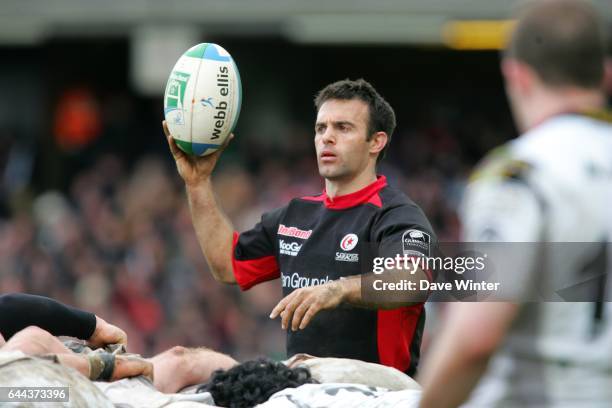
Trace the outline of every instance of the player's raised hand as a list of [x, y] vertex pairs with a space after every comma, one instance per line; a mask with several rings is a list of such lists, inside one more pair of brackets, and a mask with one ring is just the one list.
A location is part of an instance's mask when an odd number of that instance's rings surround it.
[[345, 292], [342, 285], [339, 281], [332, 281], [325, 284], [297, 289], [282, 299], [273, 309], [269, 317], [273, 319], [280, 315], [282, 328], [287, 329], [290, 324], [293, 331], [304, 329], [310, 322], [315, 315], [322, 310], [335, 308], [345, 299]]
[[170, 133], [165, 120], [162, 123], [163, 128], [170, 150], [176, 163], [179, 174], [187, 186], [194, 186], [209, 178], [222, 152], [233, 138], [233, 134], [229, 135], [223, 146], [213, 153], [205, 156], [195, 156], [189, 155], [182, 151], [176, 144]]

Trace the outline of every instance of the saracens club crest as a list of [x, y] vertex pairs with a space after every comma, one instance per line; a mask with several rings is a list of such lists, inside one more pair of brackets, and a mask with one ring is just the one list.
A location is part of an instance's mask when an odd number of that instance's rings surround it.
[[351, 233], [344, 236], [341, 241], [340, 244], [341, 249], [345, 251], [349, 251], [353, 249], [357, 245], [358, 241], [358, 238], [356, 234]]
[[352, 262], [358, 262], [360, 256], [356, 253], [347, 252], [353, 250], [356, 246], [358, 242], [358, 236], [353, 233], [349, 233], [342, 238], [340, 242], [340, 248], [345, 252], [336, 252], [335, 261]]

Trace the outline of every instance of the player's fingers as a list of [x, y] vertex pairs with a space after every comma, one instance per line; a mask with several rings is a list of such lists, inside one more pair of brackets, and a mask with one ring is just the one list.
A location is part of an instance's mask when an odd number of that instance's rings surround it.
[[219, 149], [213, 154], [219, 155], [226, 149], [231, 141], [234, 137], [234, 135], [232, 132], [226, 139]]
[[319, 308], [316, 304], [312, 304], [305, 313], [299, 326], [299, 329], [302, 330], [307, 327], [307, 326], [315, 315], [320, 311], [320, 306]]
[[163, 130], [166, 136], [167, 137], [171, 137], [171, 135], [169, 129], [165, 120], [163, 120], [162, 123]]
[[289, 323], [292, 321], [294, 312], [299, 306], [302, 302], [302, 296], [295, 296], [293, 300], [287, 304], [283, 312], [281, 326], [283, 330], [289, 327]]
[[170, 136], [166, 138], [172, 155], [175, 160], [176, 161], [184, 158], [188, 160], [186, 157], [185, 153], [177, 146], [175, 140]]
[[301, 303], [296, 309], [293, 315], [293, 318], [291, 322], [291, 328], [294, 332], [295, 331], [301, 326], [301, 322], [303, 317], [306, 312], [311, 306], [311, 301], [310, 303], [307, 299]]
[[119, 328], [111, 325], [112, 326], [114, 331], [113, 332], [114, 343], [117, 344], [121, 344], [125, 346], [127, 346], [127, 336], [126, 332]]
[[296, 295], [297, 291], [295, 291], [283, 298], [273, 309], [269, 317], [272, 319], [276, 318], [284, 310], [286, 306]]
[[176, 161], [180, 158], [184, 158], [185, 156], [184, 152], [177, 146], [175, 141], [170, 132], [167, 125], [167, 122], [164, 120], [162, 124], [171, 153]]
[[134, 356], [119, 355], [115, 357], [115, 365], [111, 380], [115, 380], [143, 375], [153, 380], [153, 364], [145, 359]]

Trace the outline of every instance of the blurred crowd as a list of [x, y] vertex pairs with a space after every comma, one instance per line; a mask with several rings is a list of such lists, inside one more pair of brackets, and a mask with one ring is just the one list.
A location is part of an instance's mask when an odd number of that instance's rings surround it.
[[[281, 297], [279, 281], [268, 282], [241, 294], [237, 288], [220, 285], [211, 277], [195, 236], [183, 186], [169, 154], [157, 153], [141, 157], [133, 163], [127, 163], [124, 155], [109, 153], [99, 154], [68, 177], [65, 189], [30, 191], [25, 182], [16, 187], [10, 184], [14, 177], [8, 174], [21, 159], [13, 151], [3, 156], [2, 203], [6, 210], [0, 221], [0, 293], [23, 292], [44, 295], [90, 310], [127, 331], [130, 351], [150, 355], [175, 345], [206, 346], [230, 353], [238, 359], [266, 355], [277, 359], [284, 356], [284, 334], [278, 321], [271, 321], [267, 316]], [[512, 128], [478, 114], [453, 119], [442, 110], [411, 128], [398, 129], [381, 171], [425, 210], [441, 241], [452, 241], [458, 238], [457, 208], [466, 178], [476, 159], [489, 148], [511, 137]], [[311, 132], [306, 125], [291, 129], [284, 143], [258, 143], [255, 135], [240, 135], [222, 159], [214, 177], [215, 189], [220, 203], [238, 231], [251, 228], [264, 212], [285, 204], [293, 197], [319, 193], [323, 185], [317, 171]]]

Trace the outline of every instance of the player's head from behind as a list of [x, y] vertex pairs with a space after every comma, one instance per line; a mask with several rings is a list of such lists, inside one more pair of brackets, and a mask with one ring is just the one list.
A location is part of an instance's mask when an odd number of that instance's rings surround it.
[[396, 124], [395, 113], [387, 101], [365, 79], [353, 80], [344, 80], [333, 83], [322, 89], [315, 97], [315, 106], [317, 110], [317, 118], [315, 124], [315, 144], [319, 171], [322, 177], [334, 181], [346, 181], [366, 172], [375, 172], [376, 163], [382, 159], [389, 143]]
[[287, 388], [295, 388], [307, 383], [318, 383], [311, 376], [310, 371], [303, 367], [289, 368], [285, 364], [267, 359], [262, 358], [255, 360], [251, 360], [235, 366], [228, 370], [218, 370], [213, 373], [210, 382], [198, 388], [198, 392], [210, 392], [217, 406], [228, 407], [251, 407], [266, 401], [275, 393]]
[[594, 8], [587, 1], [575, 0], [541, 0], [527, 3], [518, 15], [518, 19], [503, 58], [502, 71], [506, 81], [506, 87], [515, 118], [520, 128], [524, 131], [550, 116], [569, 111], [579, 111], [591, 109], [595, 105], [603, 103], [602, 85], [604, 77], [605, 55], [605, 38], [603, 26]]

